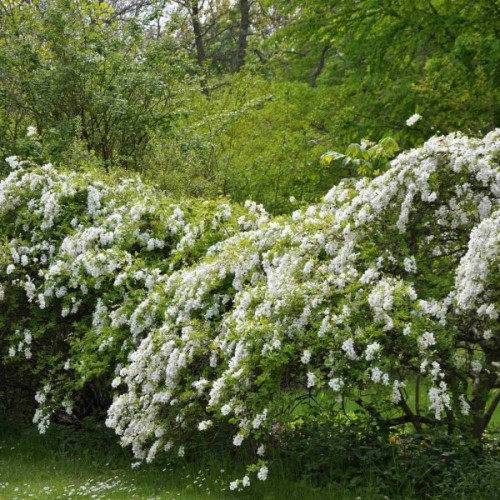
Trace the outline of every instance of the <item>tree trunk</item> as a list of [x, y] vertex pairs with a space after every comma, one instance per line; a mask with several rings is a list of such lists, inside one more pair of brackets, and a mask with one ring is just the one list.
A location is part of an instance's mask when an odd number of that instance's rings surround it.
[[192, 0], [190, 14], [192, 26], [195, 38], [195, 43], [198, 63], [202, 65], [206, 58], [205, 44], [203, 38], [202, 28], [199, 15], [199, 5], [198, 0]]
[[240, 23], [238, 38], [238, 45], [236, 61], [235, 66], [235, 72], [239, 71], [244, 65], [245, 61], [248, 42], [248, 36], [250, 24], [250, 4], [249, 0], [240, 0], [239, 5], [241, 18]]
[[480, 441], [485, 430], [500, 399], [499, 393], [496, 395], [489, 409], [487, 409], [487, 403], [489, 394], [495, 383], [495, 377], [490, 374], [482, 374], [477, 377], [474, 383], [471, 403], [472, 425], [471, 433], [473, 438], [478, 441]]

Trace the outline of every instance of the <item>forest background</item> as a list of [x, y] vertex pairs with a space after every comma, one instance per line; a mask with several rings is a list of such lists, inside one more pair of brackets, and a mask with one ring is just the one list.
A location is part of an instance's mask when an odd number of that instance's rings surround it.
[[[500, 123], [499, 2], [458, 0], [262, 1], [243, 0], [165, 1], [154, 0], [97, 2], [88, 0], [0, 1], [0, 156], [17, 155], [39, 161], [49, 161], [79, 169], [89, 166], [140, 172], [173, 196], [209, 197], [226, 196], [240, 202], [251, 198], [273, 213], [291, 212], [290, 196], [307, 203], [317, 199], [343, 177], [378, 173], [378, 163], [320, 161], [327, 150], [343, 151], [353, 143], [349, 156], [361, 161], [367, 142], [392, 137], [403, 150], [421, 143], [431, 135], [459, 130], [465, 133], [485, 133]], [[424, 119], [410, 128], [405, 121], [416, 112]], [[27, 127], [36, 127], [36, 137], [26, 137]], [[392, 141], [388, 152], [395, 153]]]

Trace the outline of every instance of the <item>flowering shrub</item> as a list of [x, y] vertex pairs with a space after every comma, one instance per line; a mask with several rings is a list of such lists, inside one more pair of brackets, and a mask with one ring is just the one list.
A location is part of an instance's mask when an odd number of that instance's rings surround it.
[[[194, 432], [209, 432], [224, 425], [232, 430], [231, 442], [236, 448], [247, 442], [255, 447], [256, 462], [248, 469], [263, 481], [267, 476], [266, 445], [283, 430], [298, 424], [297, 408], [301, 401], [335, 415], [347, 401], [354, 401], [374, 419], [387, 427], [410, 423], [417, 431], [441, 427], [480, 439], [500, 399], [499, 271], [500, 221], [500, 129], [478, 140], [458, 134], [432, 138], [421, 147], [397, 156], [388, 171], [372, 180], [347, 180], [332, 189], [319, 204], [300, 209], [288, 217], [270, 219], [261, 208], [249, 202], [244, 208], [219, 202], [192, 201], [175, 204], [135, 180], [118, 182], [88, 174], [66, 174], [49, 166], [35, 167], [10, 158], [14, 171], [0, 185], [0, 276], [6, 321], [2, 327], [6, 358], [25, 359], [43, 375], [35, 420], [43, 431], [53, 410], [62, 404], [69, 412], [76, 393], [93, 377], [109, 377], [114, 395], [106, 420], [140, 461], [152, 461], [161, 449], [184, 455]], [[232, 483], [233, 490], [251, 484], [249, 475]]]
[[195, 200], [175, 203], [145, 186], [138, 179], [120, 180], [100, 177], [96, 174], [81, 174], [58, 172], [50, 165], [39, 167], [9, 157], [12, 172], [0, 185], [0, 259], [1, 267], [0, 296], [4, 309], [1, 336], [8, 347], [7, 360], [26, 359], [30, 371], [37, 374], [43, 385], [36, 397], [42, 408], [34, 417], [42, 430], [52, 410], [63, 403], [69, 413], [73, 393], [85, 388], [89, 382], [104, 377], [109, 383], [118, 364], [123, 362], [152, 318], [150, 310], [142, 314], [139, 306], [159, 278], [194, 262], [219, 240], [238, 231], [256, 227], [268, 217], [259, 207], [248, 203], [248, 209], [225, 202]]

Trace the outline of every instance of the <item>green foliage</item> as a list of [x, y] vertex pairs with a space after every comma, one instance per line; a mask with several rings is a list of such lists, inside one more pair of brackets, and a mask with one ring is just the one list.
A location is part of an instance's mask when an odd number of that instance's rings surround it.
[[[307, 81], [318, 67], [322, 50], [327, 49], [324, 65], [318, 77], [318, 85], [327, 87], [341, 99], [346, 115], [343, 120], [343, 128], [353, 130], [356, 142], [365, 136], [377, 140], [389, 132], [405, 148], [412, 146], [433, 133], [460, 130], [472, 132], [485, 131], [499, 125], [499, 76], [500, 46], [498, 38], [498, 4], [487, 1], [450, 0], [429, 1], [425, 0], [396, 2], [375, 0], [329, 2], [324, 0], [278, 1], [267, 2], [289, 20], [265, 45], [270, 53], [275, 53], [276, 74], [281, 74], [284, 56], [289, 77]], [[416, 112], [421, 113], [425, 121], [416, 129], [404, 128], [405, 119]]]
[[454, 436], [433, 435], [429, 433], [424, 436], [405, 431], [390, 435], [360, 414], [350, 413], [332, 425], [330, 417], [328, 426], [321, 423], [321, 419], [310, 420], [298, 429], [283, 436], [282, 452], [290, 470], [296, 471], [297, 477], [305, 479], [312, 484], [326, 485], [330, 482], [346, 482], [353, 488], [371, 482], [381, 497], [398, 498], [443, 498], [449, 495], [455, 498], [487, 498], [500, 479], [496, 458], [498, 454], [498, 440], [493, 438], [484, 453], [479, 453], [465, 441]]
[[395, 140], [390, 137], [386, 137], [377, 143], [373, 143], [369, 141], [363, 141], [359, 144], [355, 143], [349, 145], [344, 153], [330, 151], [322, 155], [321, 160], [323, 163], [337, 167], [342, 167], [350, 169], [353, 174], [365, 177], [373, 177], [378, 175], [385, 171], [389, 168], [389, 159], [393, 158], [399, 147]]
[[303, 202], [316, 200], [331, 186], [348, 173], [347, 169], [334, 170], [326, 168], [319, 160], [327, 144], [340, 144], [337, 120], [333, 112], [338, 105], [334, 96], [300, 83], [271, 82], [254, 74], [240, 73], [227, 79], [207, 97], [202, 94], [188, 96], [169, 137], [156, 135], [146, 162], [146, 175], [166, 190], [176, 195], [200, 196], [228, 195], [234, 200], [240, 202], [250, 199], [262, 204], [273, 213], [289, 212], [295, 207], [289, 201], [290, 195]]
[[[52, 0], [41, 2], [5, 2], [0, 12], [2, 27], [0, 38], [0, 156], [17, 155], [39, 162], [48, 161], [79, 169], [89, 166], [139, 171], [174, 196], [229, 196], [236, 201], [251, 199], [264, 204], [273, 214], [293, 211], [290, 195], [300, 202], [318, 201], [320, 194], [343, 176], [372, 175], [383, 169], [384, 158], [363, 158], [362, 138], [376, 142], [392, 136], [403, 148], [417, 145], [434, 133], [460, 129], [474, 133], [491, 129], [500, 122], [498, 101], [500, 48], [495, 23], [499, 11], [491, 2], [445, 1], [392, 2], [369, 0], [331, 3], [324, 0], [250, 2], [248, 33], [241, 66], [240, 40], [243, 2], [232, 4], [224, 0], [170, 4], [167, 12], [163, 2], [112, 2]], [[319, 160], [327, 149], [344, 152], [350, 143], [359, 145], [347, 167], [338, 159], [332, 169]], [[419, 112], [424, 118], [414, 126], [405, 126], [408, 117]], [[37, 137], [26, 138], [26, 128], [36, 126]], [[196, 19], [202, 29], [197, 38], [195, 31]], [[204, 47], [200, 60], [198, 41]]]
[[178, 89], [179, 70], [183, 75], [181, 65], [166, 67], [160, 57], [162, 47], [144, 36], [143, 29], [133, 20], [119, 22], [113, 19], [113, 10], [105, 3], [89, 1], [69, 2], [65, 0], [54, 0], [29, 6], [21, 3], [8, 5], [3, 13], [4, 28], [0, 37], [0, 71], [3, 90], [0, 94], [0, 123], [5, 132], [0, 145], [2, 150], [11, 154], [24, 154], [22, 143], [26, 127], [36, 125], [46, 159], [53, 161], [61, 160], [76, 140], [86, 147], [89, 154], [97, 155], [106, 167], [123, 166], [138, 169], [153, 130], [168, 130], [173, 109], [172, 102], [168, 103], [168, 96]]

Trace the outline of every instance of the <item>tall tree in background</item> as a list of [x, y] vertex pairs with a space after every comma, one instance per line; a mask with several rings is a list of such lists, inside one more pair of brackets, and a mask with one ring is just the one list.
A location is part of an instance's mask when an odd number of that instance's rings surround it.
[[[351, 123], [345, 123], [358, 128], [358, 133], [379, 135], [404, 126], [404, 117], [419, 111], [426, 119], [427, 134], [434, 130], [448, 131], [459, 129], [475, 132], [489, 129], [499, 124], [500, 52], [499, 35], [500, 31], [498, 2], [457, 0], [427, 0], [405, 1], [379, 0], [341, 1], [333, 3], [325, 0], [287, 1], [268, 1], [268, 7], [284, 13], [289, 22], [274, 34], [270, 47], [280, 56], [279, 63], [283, 69], [283, 54], [287, 55], [285, 69], [292, 78], [308, 79], [314, 87], [319, 80], [341, 96], [353, 113]], [[274, 48], [276, 43], [281, 48], [278, 53]]]
[[250, 0], [239, 0], [240, 18], [240, 22], [238, 38], [238, 44], [236, 62], [235, 67], [236, 71], [240, 70], [243, 66], [245, 62], [247, 46], [248, 46], [248, 39], [250, 24]]
[[3, 18], [4, 28], [0, 36], [0, 75], [3, 83], [0, 95], [0, 123], [8, 132], [6, 138], [11, 147], [24, 135], [27, 125], [35, 125], [52, 159], [56, 159], [78, 138], [109, 167], [117, 165], [139, 169], [153, 129], [168, 128], [173, 109], [171, 99], [173, 86], [178, 86], [178, 74], [158, 58], [158, 48], [152, 41], [145, 38], [142, 29], [134, 19], [122, 22], [114, 20], [114, 12], [108, 5], [99, 2], [56, 0], [27, 8], [14, 4]]

